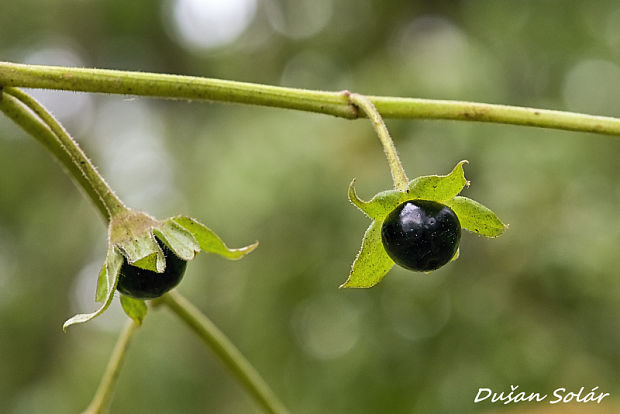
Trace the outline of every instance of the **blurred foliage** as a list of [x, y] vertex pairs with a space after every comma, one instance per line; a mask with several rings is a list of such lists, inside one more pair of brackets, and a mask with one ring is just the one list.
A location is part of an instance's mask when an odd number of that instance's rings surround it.
[[[443, 121], [387, 121], [409, 176], [443, 173], [463, 158], [471, 161], [465, 171], [473, 186], [463, 193], [490, 207], [511, 226], [505, 235], [494, 241], [464, 233], [460, 260], [426, 276], [395, 268], [383, 284], [368, 290], [340, 290], [368, 222], [346, 199], [347, 184], [356, 176], [359, 196], [365, 198], [390, 185], [390, 174], [378, 141], [368, 123], [275, 109], [56, 92], [35, 92], [76, 137], [123, 199], [160, 217], [183, 213], [200, 219], [234, 246], [260, 240], [259, 249], [238, 264], [207, 255], [192, 263], [180, 288], [226, 332], [260, 371], [294, 413], [479, 413], [513, 407], [472, 402], [480, 386], [508, 392], [512, 383], [529, 392], [599, 387], [612, 395], [601, 406], [583, 405], [574, 412], [608, 412], [620, 394], [620, 269], [618, 210], [620, 199], [620, 144], [616, 138], [531, 128]], [[178, 73], [291, 86], [405, 96], [476, 100], [620, 116], [620, 8], [616, 1], [506, 1], [482, 0], [452, 1], [254, 0], [219, 2], [247, 7], [249, 23], [218, 46], [188, 43], [182, 9], [195, 7], [196, 1], [25, 0], [4, 3], [0, 19], [1, 59], [22, 62]], [[95, 210], [42, 148], [5, 119], [0, 119], [0, 413], [78, 413], [92, 397], [124, 318], [117, 301], [102, 319], [63, 335], [60, 325], [69, 315], [92, 308], [98, 268], [105, 255], [105, 229]], [[151, 311], [131, 348], [111, 411], [116, 412], [248, 413], [258, 411], [253, 402], [197, 339], [165, 310]]]

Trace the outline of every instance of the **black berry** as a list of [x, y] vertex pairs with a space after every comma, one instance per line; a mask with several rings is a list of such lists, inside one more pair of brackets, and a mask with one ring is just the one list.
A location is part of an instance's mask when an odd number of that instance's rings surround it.
[[176, 286], [182, 279], [187, 263], [185, 260], [179, 258], [163, 243], [158, 240], [157, 241], [164, 254], [166, 261], [166, 266], [163, 273], [159, 273], [152, 271], [143, 269], [130, 265], [125, 258], [120, 271], [119, 280], [117, 286], [117, 290], [123, 294], [138, 299], [151, 299], [159, 297]]
[[450, 261], [458, 250], [461, 234], [461, 228], [460, 223], [454, 211], [447, 206], [434, 201], [422, 200], [411, 200], [401, 204], [392, 211], [383, 222], [381, 233], [384, 248], [394, 262], [407, 269], [415, 271], [429, 271], [437, 269]]

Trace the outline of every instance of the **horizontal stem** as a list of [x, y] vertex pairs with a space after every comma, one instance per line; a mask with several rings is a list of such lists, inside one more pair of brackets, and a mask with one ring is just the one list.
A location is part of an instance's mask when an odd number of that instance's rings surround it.
[[[178, 99], [223, 101], [286, 108], [327, 114], [350, 119], [365, 116], [352, 106], [344, 94], [340, 92], [317, 91], [188, 76], [111, 70], [14, 64], [9, 62], [0, 62], [0, 85], [21, 87], [133, 95]], [[542, 109], [459, 101], [373, 96], [367, 96], [384, 118], [413, 118], [458, 120], [500, 123], [598, 133], [612, 135], [620, 135], [620, 119], [616, 118]]]
[[76, 91], [134, 95], [178, 99], [222, 101], [280, 107], [326, 113], [349, 118], [355, 117], [355, 112], [343, 95], [337, 92], [326, 92], [298, 89], [188, 76], [109, 70], [30, 65], [0, 62], [0, 85], [47, 89], [56, 89]]
[[498, 123], [596, 133], [611, 135], [620, 135], [620, 118], [591, 115], [572, 112], [524, 107], [461, 101], [382, 97], [378, 96], [366, 96], [374, 103], [378, 110], [384, 117], [393, 118], [410, 118], [456, 120]]
[[267, 412], [275, 414], [286, 414], [287, 410], [251, 364], [234, 345], [213, 323], [210, 319], [181, 295], [173, 291], [166, 294], [157, 300], [158, 304], [163, 303], [190, 327], [211, 349], [230, 370]]

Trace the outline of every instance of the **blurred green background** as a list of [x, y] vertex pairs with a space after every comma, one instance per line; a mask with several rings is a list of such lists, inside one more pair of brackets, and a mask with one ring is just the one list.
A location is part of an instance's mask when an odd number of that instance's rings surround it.
[[[189, 267], [180, 289], [230, 336], [294, 413], [480, 413], [513, 408], [487, 402], [473, 404], [478, 388], [550, 393], [559, 386], [572, 390], [597, 387], [612, 394], [601, 406], [579, 405], [574, 412], [612, 412], [620, 396], [620, 271], [618, 206], [620, 202], [620, 142], [613, 137], [521, 127], [445, 121], [387, 120], [409, 176], [447, 173], [461, 158], [470, 160], [465, 173], [473, 185], [463, 193], [492, 208], [511, 228], [497, 241], [464, 234], [459, 260], [427, 276], [394, 268], [379, 286], [366, 290], [340, 290], [369, 222], [346, 198], [346, 188], [354, 176], [363, 199], [392, 186], [382, 148], [368, 123], [280, 109], [58, 92], [32, 92], [64, 122], [128, 205], [162, 217], [183, 213], [199, 218], [235, 247], [259, 240], [260, 248], [238, 263], [203, 254]], [[4, 1], [0, 13], [0, 58], [9, 61], [185, 74], [306, 88], [353, 91], [371, 94], [467, 100], [540, 107], [620, 116], [620, 7], [617, 1], [526, 1], [184, 0], [153, 1], [141, 0]], [[90, 401], [124, 320], [117, 300], [103, 317], [63, 334], [60, 325], [73, 314], [94, 309], [94, 284], [105, 253], [106, 230], [96, 210], [39, 144], [0, 116], [0, 413], [76, 413]], [[112, 407], [113, 413], [259, 413], [253, 401], [190, 331], [164, 309], [151, 312], [130, 348]]]

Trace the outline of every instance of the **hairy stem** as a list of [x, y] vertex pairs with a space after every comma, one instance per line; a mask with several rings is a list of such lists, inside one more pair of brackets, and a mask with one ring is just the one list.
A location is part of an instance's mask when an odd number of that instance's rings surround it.
[[281, 107], [318, 112], [323, 112], [350, 118], [354, 117], [354, 111], [341, 93], [306, 90], [196, 77], [138, 72], [28, 65], [0, 62], [0, 85], [48, 89], [58, 89], [76, 91], [110, 93], [180, 99], [223, 101]]
[[104, 217], [109, 219], [108, 209], [86, 177], [82, 172], [79, 166], [64, 148], [56, 134], [47, 125], [19, 100], [13, 96], [3, 92], [0, 101], [0, 109], [4, 114], [37, 140], [60, 162], [94, 203], [97, 208]]
[[361, 109], [367, 115], [381, 142], [390, 167], [395, 189], [403, 191], [407, 189], [408, 185], [408, 179], [398, 156], [395, 146], [381, 115], [370, 100], [364, 95], [344, 93], [348, 96], [351, 102]]
[[247, 390], [267, 412], [280, 414], [289, 413], [255, 369], [227, 337], [198, 309], [182, 296], [175, 292], [169, 292], [161, 297], [159, 301], [164, 304], [189, 326], [212, 350], [246, 388]]
[[121, 368], [131, 339], [138, 326], [131, 318], [127, 322], [117, 342], [107, 366], [96, 393], [93, 399], [83, 414], [101, 414], [107, 412], [109, 406], [116, 386]]
[[86, 156], [77, 143], [62, 126], [42, 105], [29, 95], [18, 89], [10, 87], [4, 89], [4, 93], [12, 96], [20, 101], [40, 118], [42, 122], [48, 126], [57, 138], [57, 142], [68, 155], [72, 163], [82, 174], [90, 190], [86, 192], [90, 195], [94, 193], [105, 207], [106, 211], [106, 217], [108, 220], [113, 216], [128, 210], [122, 202], [115, 194], [98, 172], [88, 157]]
[[[48, 89], [121, 94], [181, 99], [223, 101], [294, 109], [322, 113], [352, 119], [361, 116], [343, 93], [299, 89], [197, 77], [125, 71], [47, 66], [26, 65], [0, 61], [0, 85]], [[620, 135], [620, 119], [568, 112], [521, 107], [458, 101], [372, 96], [367, 96], [384, 118], [412, 118], [458, 120], [500, 123], [598, 133], [612, 135]]]

